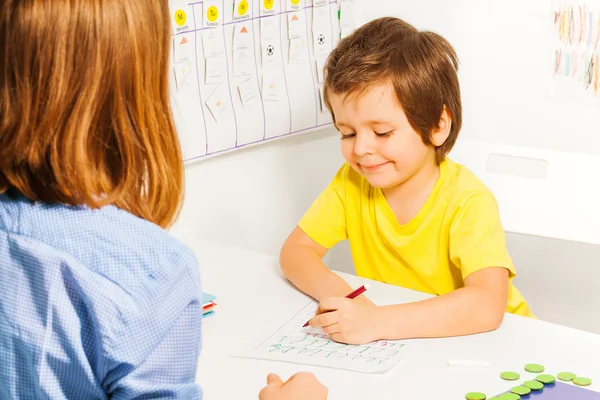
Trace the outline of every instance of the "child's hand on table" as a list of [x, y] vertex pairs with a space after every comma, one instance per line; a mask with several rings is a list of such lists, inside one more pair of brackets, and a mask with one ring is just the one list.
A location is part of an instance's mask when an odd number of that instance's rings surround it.
[[379, 335], [375, 317], [378, 311], [378, 307], [367, 298], [362, 295], [354, 299], [350, 299], [341, 297], [333, 297], [322, 299], [316, 312], [316, 316], [311, 319], [309, 323], [311, 327], [316, 328], [321, 327], [332, 340], [343, 343], [354, 344], [364, 344], [379, 339]]
[[267, 385], [261, 391], [259, 395], [259, 400], [323, 400], [327, 399], [328, 393], [328, 389], [318, 381], [312, 373], [302, 372], [294, 375], [285, 382], [282, 381], [280, 377], [275, 374], [270, 374], [267, 378]]
[[356, 300], [364, 302], [365, 304], [374, 305], [376, 305], [370, 299], [363, 295], [361, 295], [354, 299]]

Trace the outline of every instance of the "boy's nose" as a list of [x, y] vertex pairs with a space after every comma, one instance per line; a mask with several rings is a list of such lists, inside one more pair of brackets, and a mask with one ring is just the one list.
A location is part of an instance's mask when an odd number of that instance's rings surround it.
[[355, 138], [354, 149], [354, 153], [358, 156], [362, 156], [373, 153], [374, 145], [373, 140], [368, 133], [363, 133], [361, 134], [357, 134]]

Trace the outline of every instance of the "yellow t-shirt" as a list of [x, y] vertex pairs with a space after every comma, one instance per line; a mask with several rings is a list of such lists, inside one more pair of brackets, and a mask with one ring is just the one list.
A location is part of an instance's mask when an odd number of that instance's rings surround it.
[[301, 219], [298, 225], [315, 242], [328, 249], [343, 240], [349, 240], [356, 271], [359, 276], [436, 295], [442, 295], [464, 286], [464, 279], [472, 273], [488, 267], [503, 267], [509, 270], [510, 281], [507, 311], [519, 315], [534, 317], [521, 294], [513, 285], [515, 269], [506, 247], [504, 231], [500, 221], [497, 203], [489, 189], [466, 168], [447, 159], [440, 164], [440, 175], [423, 207], [409, 223], [400, 226], [381, 189], [372, 187], [365, 178], [354, 170], [346, 163], [342, 166], [329, 186], [320, 195]]

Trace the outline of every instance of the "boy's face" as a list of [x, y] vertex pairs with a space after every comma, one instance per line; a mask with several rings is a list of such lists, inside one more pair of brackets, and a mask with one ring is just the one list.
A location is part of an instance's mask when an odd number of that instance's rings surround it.
[[383, 189], [393, 188], [404, 183], [424, 168], [429, 168], [435, 164], [435, 149], [424, 144], [419, 133], [411, 127], [397, 99], [392, 84], [373, 85], [358, 96], [345, 97], [345, 94], [330, 94], [331, 106], [336, 119], [336, 125], [342, 136], [341, 147], [344, 158], [355, 170], [366, 178], [372, 186]]

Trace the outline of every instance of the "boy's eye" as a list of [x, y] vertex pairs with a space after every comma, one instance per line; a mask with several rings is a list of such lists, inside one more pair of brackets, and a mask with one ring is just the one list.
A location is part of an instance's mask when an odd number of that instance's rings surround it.
[[347, 139], [351, 138], [355, 136], [355, 133], [348, 133], [346, 134], [342, 133], [341, 136], [342, 141], [343, 139]]
[[387, 137], [391, 135], [393, 131], [391, 130], [387, 132], [383, 132], [381, 133], [375, 132], [375, 135], [379, 137]]

